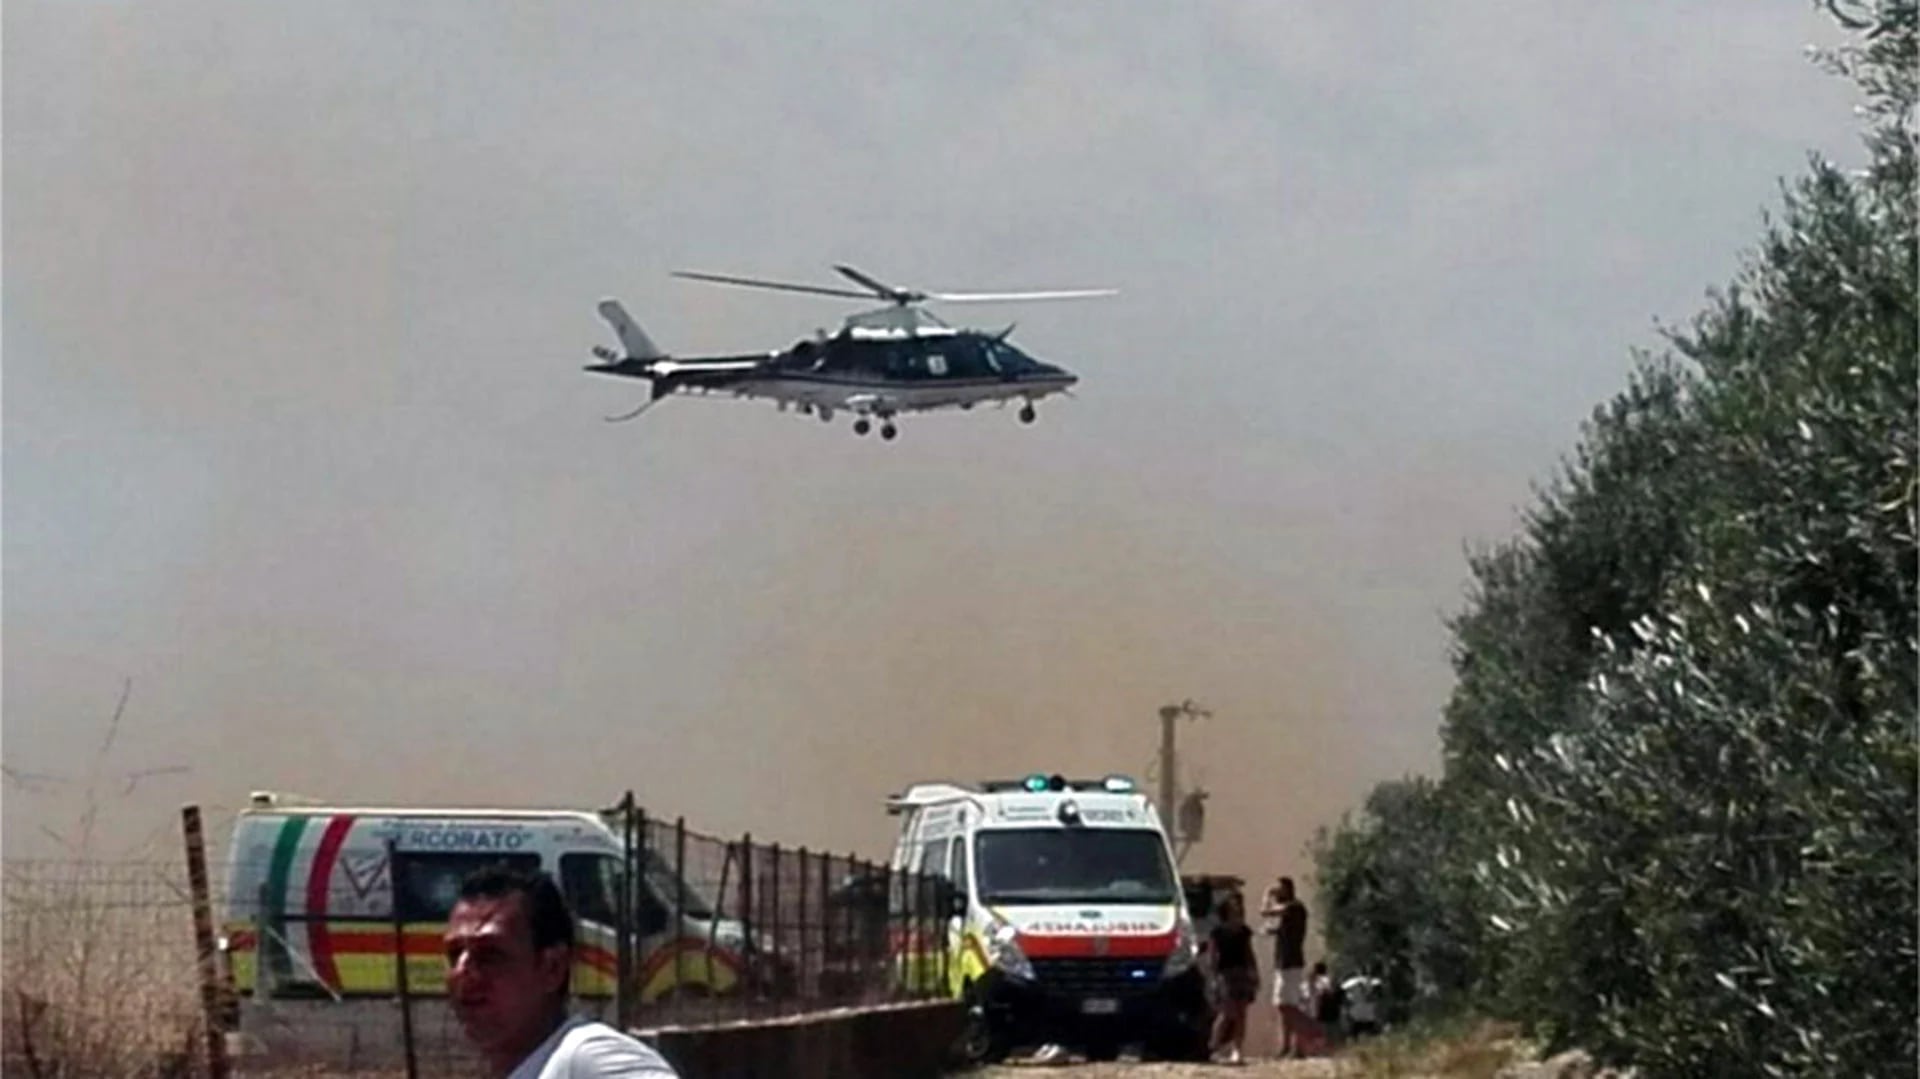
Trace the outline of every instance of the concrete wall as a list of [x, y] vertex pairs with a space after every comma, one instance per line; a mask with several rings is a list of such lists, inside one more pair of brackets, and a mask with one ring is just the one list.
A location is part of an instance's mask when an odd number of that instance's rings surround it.
[[665, 1055], [684, 1079], [863, 1079], [933, 1077], [948, 1072], [952, 1049], [965, 1024], [965, 1010], [958, 1001], [934, 1001], [844, 1009], [755, 1022], [647, 1029], [636, 1032]]

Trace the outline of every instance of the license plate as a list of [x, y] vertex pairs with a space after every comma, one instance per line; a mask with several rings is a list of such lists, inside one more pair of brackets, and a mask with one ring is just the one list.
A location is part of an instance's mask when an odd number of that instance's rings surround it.
[[1112, 998], [1089, 998], [1082, 1001], [1082, 1013], [1092, 1015], [1107, 1015], [1116, 1014], [1119, 1010], [1119, 1002]]

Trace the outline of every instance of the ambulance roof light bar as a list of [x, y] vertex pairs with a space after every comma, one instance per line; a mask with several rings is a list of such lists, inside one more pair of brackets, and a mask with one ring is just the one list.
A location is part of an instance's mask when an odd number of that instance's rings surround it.
[[1029, 793], [1058, 793], [1070, 791], [1097, 791], [1109, 793], [1132, 793], [1138, 789], [1134, 781], [1126, 775], [1112, 774], [1100, 779], [1069, 779], [1060, 774], [1034, 773], [1017, 780], [987, 780], [979, 785], [981, 791], [988, 793], [1023, 791]]

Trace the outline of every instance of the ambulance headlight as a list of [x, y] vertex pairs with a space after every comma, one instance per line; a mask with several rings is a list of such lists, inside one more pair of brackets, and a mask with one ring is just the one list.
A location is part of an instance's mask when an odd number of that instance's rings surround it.
[[1174, 948], [1168, 956], [1164, 967], [1163, 976], [1167, 978], [1178, 976], [1193, 967], [1199, 953], [1198, 942], [1190, 920], [1182, 918], [1178, 921]]
[[1011, 924], [1001, 923], [987, 936], [987, 952], [992, 965], [1010, 977], [1030, 981], [1036, 977], [1033, 966], [1018, 944], [1018, 932]]

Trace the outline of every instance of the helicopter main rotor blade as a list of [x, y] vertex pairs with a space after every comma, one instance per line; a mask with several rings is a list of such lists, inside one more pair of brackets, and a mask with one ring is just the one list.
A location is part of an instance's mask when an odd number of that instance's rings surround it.
[[851, 290], [733, 276], [683, 271], [674, 271], [671, 275], [677, 277], [733, 285], [862, 299], [870, 299], [870, 294]]
[[926, 298], [925, 294], [915, 290], [903, 289], [885, 284], [854, 268], [843, 264], [835, 264], [834, 269], [843, 275], [867, 287], [880, 297], [904, 303]]
[[1013, 302], [1035, 300], [1054, 300], [1086, 298], [1117, 295], [1118, 289], [1092, 289], [1088, 290], [1063, 290], [995, 293], [927, 293], [929, 299], [950, 303], [987, 302]]

